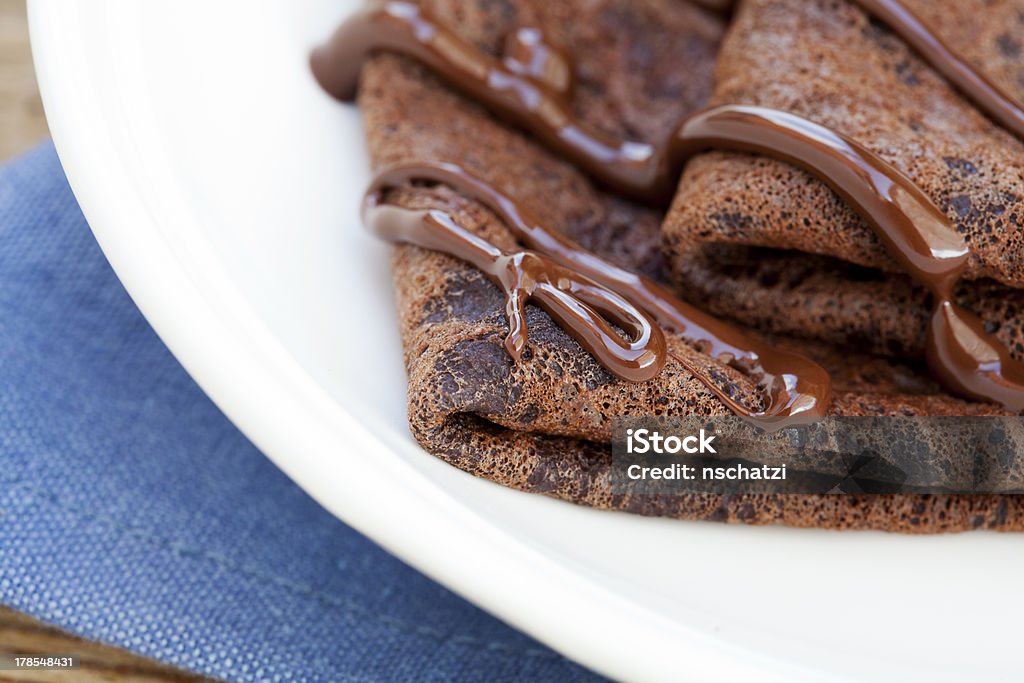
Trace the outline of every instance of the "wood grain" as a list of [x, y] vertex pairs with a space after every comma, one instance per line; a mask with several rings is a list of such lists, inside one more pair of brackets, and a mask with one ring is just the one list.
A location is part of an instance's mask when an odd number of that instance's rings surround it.
[[0, 160], [4, 160], [17, 153], [25, 150], [47, 136], [47, 128], [33, 73], [28, 37], [24, 0], [0, 0]]
[[52, 654], [77, 655], [81, 662], [80, 668], [72, 670], [34, 670], [0, 671], [0, 682], [79, 683], [177, 683], [208, 680], [117, 649], [76, 638], [0, 605], [0, 655], [41, 655]]
[[[73, 654], [81, 658], [81, 669], [61, 671], [0, 671], [0, 682], [94, 683], [173, 683], [210, 680], [186, 673], [114, 648], [82, 640], [36, 621], [0, 605], [0, 655]], [[36, 86], [29, 47], [24, 0], [0, 0], [0, 161], [31, 147], [47, 135], [47, 128]]]

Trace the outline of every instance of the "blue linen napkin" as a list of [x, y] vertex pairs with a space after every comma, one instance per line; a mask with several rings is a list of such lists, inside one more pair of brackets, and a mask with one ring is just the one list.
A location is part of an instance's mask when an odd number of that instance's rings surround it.
[[129, 299], [98, 248], [68, 186], [52, 145], [47, 144], [0, 169], [0, 602], [79, 635], [117, 645], [198, 672], [237, 681], [598, 680], [596, 676], [490, 616], [405, 565], [323, 510], [280, 472], [218, 411], [170, 354]]

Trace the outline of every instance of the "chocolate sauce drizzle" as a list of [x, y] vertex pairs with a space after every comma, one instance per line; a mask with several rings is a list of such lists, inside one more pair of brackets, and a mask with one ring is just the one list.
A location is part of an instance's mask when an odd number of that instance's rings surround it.
[[[466, 261], [480, 270], [504, 292], [510, 328], [504, 347], [515, 360], [520, 360], [529, 340], [524, 311], [527, 301], [533, 300], [567, 331], [606, 368], [623, 379], [636, 382], [650, 380], [659, 373], [666, 361], [666, 339], [657, 324], [623, 297], [575, 271], [557, 264], [542, 254], [529, 251], [507, 252], [460, 226], [448, 213], [438, 210], [412, 210], [382, 203], [386, 191], [393, 185], [384, 173], [367, 193], [363, 208], [364, 222], [381, 238], [443, 252]], [[625, 339], [613, 329], [611, 323], [626, 331], [630, 338]]]
[[[517, 51], [499, 61], [485, 54], [436, 21], [415, 4], [406, 0], [373, 3], [346, 20], [326, 45], [314, 51], [311, 60], [314, 75], [326, 91], [342, 101], [354, 100], [360, 70], [365, 58], [374, 51], [392, 51], [411, 57], [424, 64], [445, 81], [504, 119], [528, 130], [550, 149], [582, 168], [600, 183], [631, 198], [648, 202], [667, 202], [674, 190], [676, 176], [668, 166], [668, 158], [648, 143], [618, 140], [577, 119], [570, 106], [571, 84], [555, 88], [547, 79], [537, 77], [538, 69], [524, 74], [522, 57]], [[540, 51], [565, 58], [559, 52], [540, 43], [531, 47], [534, 54]], [[530, 45], [520, 43], [520, 48], [530, 50]]]
[[913, 48], [939, 73], [980, 109], [1020, 139], [1024, 140], [1024, 107], [981, 72], [960, 56], [940, 38], [914, 13], [897, 0], [853, 0], [866, 12], [877, 17]]
[[[380, 199], [389, 189], [426, 181], [446, 185], [479, 202], [493, 211], [520, 243], [550, 258], [548, 266], [561, 268], [570, 277], [580, 277], [600, 284], [634, 303], [665, 328], [702, 347], [707, 354], [755, 378], [766, 397], [764, 409], [756, 411], [742, 405], [727, 395], [704, 373], [673, 353], [672, 358], [682, 364], [735, 413], [767, 423], [791, 423], [799, 418], [822, 415], [831, 398], [831, 384], [827, 371], [801, 355], [774, 348], [750, 337], [739, 330], [682, 301], [653, 280], [619, 267], [601, 258], [539, 221], [526, 207], [456, 164], [435, 162], [394, 166], [378, 173], [367, 192], [366, 206], [371, 210], [363, 216], [373, 231], [386, 238], [427, 246], [423, 233], [437, 230], [430, 226], [392, 226], [392, 217], [372, 213], [379, 211]], [[568, 330], [613, 373], [630, 380], [615, 363], [605, 362], [588, 340], [583, 340], [576, 326], [587, 322], [570, 318]], [[484, 272], [494, 268], [484, 259], [468, 258], [449, 246], [436, 248], [475, 264], [482, 259]], [[529, 277], [549, 281], [558, 279], [542, 272], [539, 262], [538, 267]], [[664, 342], [662, 338], [656, 352], [665, 354]], [[450, 216], [443, 214], [445, 221], [454, 224]]]
[[[928, 331], [927, 358], [936, 376], [951, 391], [971, 398], [999, 402], [1014, 410], [1024, 410], [1024, 369], [972, 314], [953, 302], [953, 289], [966, 267], [970, 250], [947, 218], [910, 179], [862, 146], [839, 133], [789, 113], [762, 107], [733, 105], [712, 108], [683, 119], [665, 146], [615, 139], [576, 119], [569, 105], [572, 87], [570, 62], [564, 54], [545, 43], [536, 28], [513, 35], [504, 59], [493, 59], [462, 40], [410, 2], [397, 0], [374, 5], [345, 22], [328, 44], [312, 55], [313, 72], [325, 90], [342, 99], [354, 99], [361, 61], [374, 50], [392, 50], [419, 60], [457, 89], [480, 101], [495, 113], [525, 128], [549, 148], [571, 160], [601, 183], [627, 196], [647, 201], [667, 201], [685, 162], [698, 152], [720, 148], [766, 154], [800, 166], [828, 184], [868, 222], [892, 256], [933, 294], [934, 309]], [[386, 172], [376, 187], [415, 177], [453, 185], [492, 207], [523, 241], [566, 266], [624, 294], [668, 329], [711, 346], [710, 354], [767, 379], [771, 398], [768, 410], [773, 416], [820, 415], [827, 407], [831, 387], [826, 373], [812, 361], [760, 345], [678, 300], [654, 283], [604, 263], [528, 217], [510, 199], [456, 167], [422, 165]], [[977, 73], [974, 79], [954, 81], [977, 101], [993, 105], [991, 91], [977, 87], [988, 82]], [[870, 10], [878, 5], [893, 22], [902, 22], [909, 16], [895, 0], [862, 3]], [[954, 54], [931, 36], [926, 59]], [[919, 23], [897, 27], [918, 37], [932, 35]], [[953, 56], [936, 68], [972, 68]], [[751, 412], [730, 403], [729, 407], [743, 415]]]

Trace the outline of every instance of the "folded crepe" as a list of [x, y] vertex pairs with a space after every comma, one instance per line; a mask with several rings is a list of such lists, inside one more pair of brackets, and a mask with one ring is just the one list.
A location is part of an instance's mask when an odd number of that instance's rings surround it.
[[[718, 61], [713, 104], [751, 104], [785, 109], [851, 137], [909, 176], [954, 223], [973, 253], [956, 299], [979, 315], [1017, 359], [1024, 355], [1024, 143], [987, 118], [883, 24], [868, 17], [855, 3], [826, 0], [751, 0], [740, 3]], [[832, 342], [878, 353], [909, 358], [922, 357], [929, 311], [927, 292], [904, 275], [866, 223], [825, 184], [784, 162], [745, 154], [712, 152], [690, 160], [663, 228], [665, 249], [676, 283], [709, 310], [766, 330]], [[1019, 0], [916, 0], [905, 2], [949, 45], [1016, 100], [1024, 102], [1024, 3]]]
[[[612, 493], [610, 443], [612, 418], [627, 415], [729, 415], [729, 409], [675, 358], [653, 380], [633, 384], [613, 377], [541, 309], [528, 305], [529, 349], [522, 361], [514, 362], [503, 346], [507, 328], [503, 295], [483, 274], [456, 258], [411, 246], [396, 246], [392, 261], [409, 385], [408, 402], [411, 431], [425, 449], [461, 469], [517, 489], [541, 493], [594, 507], [681, 518], [850, 529], [868, 528], [910, 532], [932, 532], [987, 528], [1024, 531], [1024, 501], [1015, 496], [913, 495], [626, 495]], [[660, 246], [661, 213], [599, 191], [581, 172], [443, 84], [415, 60], [381, 52], [363, 66], [359, 97], [374, 168], [414, 162], [456, 162], [517, 200], [570, 237], [617, 264], [662, 280], [666, 274]], [[551, 42], [567, 47], [576, 58], [576, 88], [573, 103], [579, 117], [611, 134], [647, 141], [664, 140], [678, 119], [705, 104], [711, 93], [713, 64], [725, 26], [716, 15], [680, 0], [575, 0], [561, 3], [437, 0], [423, 3], [437, 18], [484, 51], [500, 55], [505, 35], [518, 26], [540, 27]], [[997, 407], [948, 397], [915, 366], [851, 353], [848, 348], [797, 345], [833, 372], [834, 397], [830, 412], [843, 415], [1002, 415]], [[391, 190], [386, 202], [412, 209], [441, 208], [462, 225], [503, 248], [515, 248], [515, 238], [488, 208], [440, 184]], [[761, 399], [752, 379], [668, 334], [672, 353], [709, 376], [726, 395], [753, 406]]]

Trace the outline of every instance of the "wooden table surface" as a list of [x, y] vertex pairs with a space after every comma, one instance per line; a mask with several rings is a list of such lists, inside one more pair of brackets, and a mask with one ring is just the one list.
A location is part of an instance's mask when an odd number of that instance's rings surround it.
[[0, 0], [0, 160], [5, 160], [11, 156], [28, 148], [46, 136], [47, 129], [32, 69], [26, 22], [24, 0]]
[[[0, 681], [18, 681], [103, 683], [170, 683], [206, 680], [113, 648], [84, 641], [42, 624], [0, 605], [0, 655], [73, 654], [81, 658], [81, 669], [65, 671], [0, 671]], [[28, 38], [24, 0], [0, 0], [0, 162], [31, 147], [47, 136], [47, 129], [33, 74]]]

